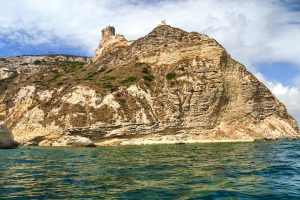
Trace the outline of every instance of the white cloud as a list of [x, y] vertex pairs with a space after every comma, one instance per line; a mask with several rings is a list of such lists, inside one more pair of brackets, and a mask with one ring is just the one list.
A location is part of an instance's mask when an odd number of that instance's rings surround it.
[[[143, 36], [152, 30], [160, 20], [166, 19], [168, 24], [190, 31], [202, 32], [218, 40], [229, 51], [232, 56], [244, 64], [253, 72], [257, 72], [255, 67], [256, 63], [273, 62], [286, 62], [300, 67], [300, 12], [291, 11], [278, 0], [253, 0], [249, 1], [233, 0], [175, 0], [153, 1], [123, 0], [14, 0], [8, 1], [0, 0], [0, 39], [5, 38], [24, 45], [52, 44], [58, 39], [81, 49], [91, 55], [98, 44], [101, 28], [109, 24], [115, 26], [118, 33], [125, 35], [130, 40]], [[287, 106], [291, 112], [296, 114], [300, 121], [300, 106], [296, 103], [300, 100], [299, 95], [300, 85], [296, 80], [294, 86], [284, 86], [279, 83], [267, 84]]]
[[[300, 65], [300, 57], [298, 56], [300, 39], [300, 14], [289, 11], [280, 4], [270, 0], [261, 1], [259, 0], [245, 1], [231, 0], [233, 1], [207, 0], [165, 1], [153, 4], [130, 0], [104, 0], [100, 1], [92, 0], [14, 0], [8, 1], [0, 0], [1, 9], [0, 18], [0, 37], [10, 35], [16, 37], [17, 41], [27, 44], [51, 42], [53, 38], [59, 38], [71, 44], [82, 47], [86, 51], [91, 53], [97, 45], [100, 35], [100, 29], [106, 25], [111, 24], [116, 26], [118, 32], [130, 39], [135, 39], [149, 32], [161, 19], [166, 19], [169, 24], [191, 31], [203, 32], [215, 38], [225, 46], [234, 57], [246, 64], [251, 66], [256, 62], [274, 61], [278, 60], [291, 62]], [[24, 41], [15, 35], [21, 31], [32, 37]]]

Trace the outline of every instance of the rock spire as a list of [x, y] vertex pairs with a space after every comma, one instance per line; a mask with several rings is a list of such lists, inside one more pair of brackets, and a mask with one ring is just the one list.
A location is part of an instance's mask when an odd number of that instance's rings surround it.
[[100, 58], [101, 57], [105, 54], [114, 50], [122, 46], [126, 46], [130, 43], [125, 39], [126, 38], [122, 35], [115, 34], [115, 29], [114, 27], [109, 25], [102, 29], [102, 34], [100, 42], [98, 47], [95, 51], [92, 60], [93, 62]]

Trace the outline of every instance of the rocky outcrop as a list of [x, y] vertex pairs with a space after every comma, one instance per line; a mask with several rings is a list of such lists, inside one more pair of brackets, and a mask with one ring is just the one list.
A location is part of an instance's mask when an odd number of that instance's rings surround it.
[[42, 146], [67, 146], [84, 147], [96, 147], [95, 143], [89, 139], [84, 137], [79, 136], [75, 136], [63, 135], [63, 136], [56, 139], [50, 139], [52, 140], [46, 139], [41, 141], [37, 144], [35, 145]]
[[104, 55], [110, 52], [114, 51], [119, 48], [117, 47], [127, 46], [130, 44], [125, 38], [124, 36], [115, 34], [115, 28], [111, 26], [108, 26], [103, 29], [102, 30], [102, 34], [99, 46], [98, 47], [95, 51], [94, 55], [92, 60], [95, 61]]
[[[108, 27], [104, 29], [99, 47], [96, 51], [92, 62], [59, 62], [54, 63], [45, 62], [43, 67], [23, 73], [0, 86], [3, 92], [0, 96], [0, 120], [6, 123], [11, 129], [16, 140], [22, 144], [51, 146], [76, 144], [75, 139], [81, 137], [87, 138], [98, 145], [181, 143], [203, 142], [250, 141], [259, 140], [263, 138], [273, 139], [294, 138], [299, 138], [299, 129], [296, 122], [288, 113], [284, 105], [240, 63], [231, 58], [227, 51], [215, 40], [205, 35], [193, 32], [187, 32], [167, 25], [161, 24], [146, 36], [130, 43], [122, 39], [116, 39], [114, 28]], [[87, 144], [87, 140], [81, 143]]]
[[14, 141], [11, 131], [5, 126], [0, 124], [0, 148], [14, 148], [18, 146], [17, 142]]
[[30, 71], [44, 67], [48, 67], [50, 63], [65, 62], [83, 62], [85, 63], [90, 61], [89, 57], [78, 56], [68, 55], [58, 55], [52, 54], [54, 55], [30, 55], [18, 56], [4, 57], [0, 57], [0, 81], [4, 79], [11, 78], [13, 78], [19, 74], [22, 73], [30, 72]]

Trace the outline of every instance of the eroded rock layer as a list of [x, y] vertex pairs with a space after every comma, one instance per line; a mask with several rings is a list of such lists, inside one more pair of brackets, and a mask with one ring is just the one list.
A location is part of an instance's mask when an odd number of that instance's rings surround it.
[[299, 129], [296, 122], [288, 113], [284, 105], [241, 64], [231, 58], [224, 48], [214, 40], [205, 35], [193, 32], [190, 33], [167, 25], [160, 25], [144, 37], [129, 44], [123, 36], [120, 40], [115, 38], [115, 31], [112, 27], [108, 27], [102, 32], [103, 37], [91, 63], [87, 62], [75, 62], [57, 61], [56, 63], [44, 62], [44, 66], [3, 81], [0, 86], [3, 92], [0, 96], [0, 121], [4, 122], [11, 128], [16, 140], [22, 144], [41, 145], [70, 145], [65, 141], [71, 138], [84, 137], [100, 145], [113, 144], [187, 143], [196, 142], [240, 141], [251, 141], [263, 138], [275, 139], [280, 138], [299, 138]]

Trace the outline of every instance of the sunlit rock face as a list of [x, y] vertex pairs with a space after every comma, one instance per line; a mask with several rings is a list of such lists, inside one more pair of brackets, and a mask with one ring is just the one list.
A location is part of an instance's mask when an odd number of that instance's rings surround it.
[[100, 42], [98, 47], [95, 51], [93, 57], [93, 61], [95, 61], [101, 57], [105, 54], [114, 50], [122, 46], [127, 46], [129, 43], [125, 38], [124, 36], [115, 34], [115, 28], [111, 26], [108, 26], [103, 29], [102, 30], [102, 34]]
[[17, 141], [25, 145], [56, 146], [87, 144], [94, 145], [146, 144], [208, 142], [233, 141], [251, 141], [262, 139], [299, 138], [299, 129], [296, 122], [288, 113], [284, 105], [240, 63], [231, 58], [227, 51], [216, 41], [206, 35], [194, 32], [189, 32], [160, 23], [155, 29], [145, 36], [133, 42], [129, 42], [122, 36], [115, 34], [115, 29], [110, 26], [103, 29], [100, 44], [95, 53], [92, 60], [45, 62], [40, 65], [13, 78], [0, 82], [0, 89], [4, 92], [0, 94], [0, 120], [8, 125]]

